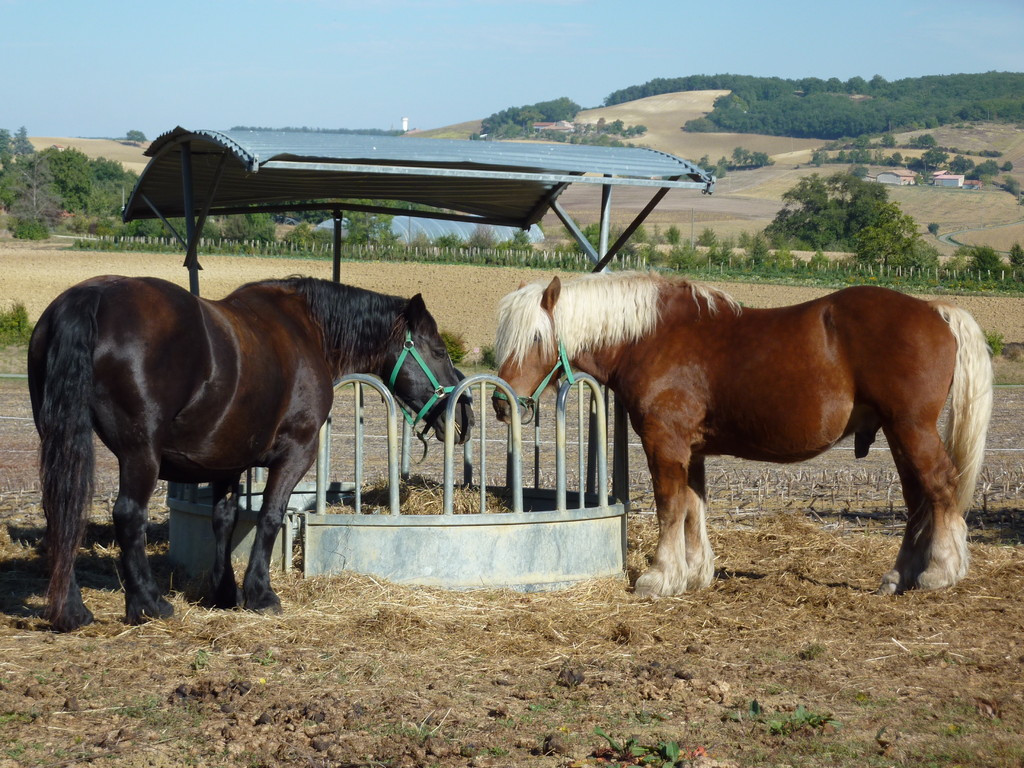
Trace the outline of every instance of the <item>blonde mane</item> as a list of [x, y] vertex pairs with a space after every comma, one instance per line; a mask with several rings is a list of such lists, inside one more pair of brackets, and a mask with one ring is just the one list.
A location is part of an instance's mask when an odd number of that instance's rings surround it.
[[650, 332], [660, 320], [661, 292], [689, 288], [699, 312], [702, 299], [708, 313], [717, 314], [719, 300], [738, 313], [741, 307], [733, 298], [718, 290], [681, 279], [665, 277], [656, 273], [626, 271], [611, 273], [595, 273], [563, 283], [554, 313], [555, 328], [539, 304], [547, 282], [533, 283], [505, 296], [499, 304], [495, 355], [501, 365], [507, 360], [521, 361], [535, 344], [540, 344], [544, 356], [553, 356], [557, 342], [563, 343], [570, 358], [589, 350], [637, 341]]

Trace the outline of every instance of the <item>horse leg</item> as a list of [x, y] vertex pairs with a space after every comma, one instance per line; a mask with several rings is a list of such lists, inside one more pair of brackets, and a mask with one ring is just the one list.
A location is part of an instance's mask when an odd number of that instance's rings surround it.
[[241, 604], [241, 593], [236, 582], [232, 565], [232, 539], [239, 515], [238, 497], [239, 493], [239, 477], [229, 482], [216, 482], [212, 484], [212, 522], [215, 541], [215, 550], [213, 567], [211, 573], [211, 587], [210, 598], [213, 606], [226, 609], [236, 607]]
[[659, 529], [659, 538], [652, 565], [637, 579], [634, 590], [638, 597], [655, 598], [674, 595], [685, 591], [689, 582], [687, 555], [687, 507], [691, 491], [688, 486], [687, 469], [686, 464], [674, 458], [668, 459], [648, 453], [648, 462], [652, 476]]
[[904, 498], [908, 508], [908, 522], [894, 569], [883, 576], [878, 594], [900, 593], [911, 588], [935, 589], [953, 585], [966, 575], [968, 564], [966, 524], [957, 506], [957, 482], [955, 468], [933, 424], [924, 425], [891, 425], [885, 431], [902, 484]]
[[243, 592], [245, 607], [250, 610], [261, 612], [279, 613], [281, 609], [280, 599], [271, 588], [269, 570], [272, 548], [283, 521], [287, 503], [293, 489], [312, 462], [311, 460], [270, 469], [264, 492], [263, 503], [257, 519], [253, 545], [243, 583]]
[[693, 457], [689, 467], [685, 504], [686, 514], [684, 526], [687, 569], [686, 589], [691, 590], [704, 588], [710, 585], [714, 576], [714, 555], [707, 532], [705, 513], [706, 509], [705, 467], [703, 457]]
[[157, 473], [157, 464], [153, 457], [127, 466], [122, 461], [119, 490], [113, 511], [115, 533], [121, 552], [120, 558], [124, 582], [126, 607], [126, 623], [138, 624], [152, 618], [167, 618], [173, 615], [173, 607], [161, 594], [152, 575], [148, 558], [145, 551], [148, 516], [147, 505], [156, 485]]
[[51, 624], [56, 631], [68, 631], [92, 623], [94, 619], [93, 613], [86, 607], [83, 601], [80, 587], [73, 569], [72, 569], [65, 599], [63, 603], [63, 610], [60, 615], [51, 617]]

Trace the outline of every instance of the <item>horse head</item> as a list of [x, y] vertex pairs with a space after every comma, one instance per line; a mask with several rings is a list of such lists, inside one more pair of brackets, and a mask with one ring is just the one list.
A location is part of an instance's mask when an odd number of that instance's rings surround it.
[[[498, 344], [499, 366], [498, 376], [508, 383], [515, 392], [520, 393], [519, 404], [532, 411], [540, 395], [548, 388], [556, 385], [561, 374], [572, 375], [563, 349], [556, 339], [554, 310], [561, 292], [561, 283], [557, 275], [540, 293], [538, 305], [536, 295], [540, 286], [522, 286], [503, 300], [499, 310]], [[502, 392], [495, 391], [492, 402], [498, 420], [507, 423], [511, 420], [511, 404]]]
[[[385, 363], [385, 368], [390, 374], [386, 379], [392, 391], [406, 408], [407, 418], [414, 423], [423, 420], [426, 430], [432, 428], [438, 440], [443, 440], [448, 426], [446, 418], [449, 396], [464, 377], [453, 365], [435, 320], [427, 309], [420, 293], [410, 299], [402, 311], [400, 321]], [[473, 421], [471, 396], [465, 393], [460, 396], [454, 412], [455, 421], [454, 426], [456, 443], [464, 443], [469, 439]]]

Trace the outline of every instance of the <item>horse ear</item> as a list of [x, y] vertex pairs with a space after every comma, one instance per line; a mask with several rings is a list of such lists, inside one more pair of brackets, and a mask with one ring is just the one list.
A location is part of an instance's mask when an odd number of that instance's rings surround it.
[[541, 302], [541, 308], [550, 313], [552, 313], [560, 295], [561, 283], [559, 278], [556, 275], [545, 289], [542, 295]]
[[404, 311], [408, 328], [416, 328], [426, 319], [432, 319], [430, 314], [427, 309], [421, 293], [416, 293], [408, 302]]

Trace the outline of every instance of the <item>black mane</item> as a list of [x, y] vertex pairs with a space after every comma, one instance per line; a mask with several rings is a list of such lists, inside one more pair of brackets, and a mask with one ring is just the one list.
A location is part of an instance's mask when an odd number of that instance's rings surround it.
[[326, 356], [345, 369], [340, 372], [362, 368], [377, 369], [381, 357], [394, 335], [404, 330], [404, 323], [398, 322], [408, 301], [401, 297], [379, 293], [360, 288], [325, 280], [306, 277], [295, 277], [282, 281], [305, 299], [311, 314], [323, 331]]

